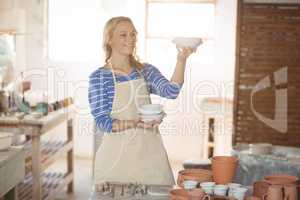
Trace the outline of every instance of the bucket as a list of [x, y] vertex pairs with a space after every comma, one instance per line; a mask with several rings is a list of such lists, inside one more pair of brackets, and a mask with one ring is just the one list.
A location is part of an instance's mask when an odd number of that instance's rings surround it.
[[238, 163], [238, 159], [236, 157], [230, 156], [216, 156], [212, 158], [212, 170], [214, 182], [215, 182], [218, 184], [227, 184], [233, 182], [234, 176], [235, 176], [236, 168]]

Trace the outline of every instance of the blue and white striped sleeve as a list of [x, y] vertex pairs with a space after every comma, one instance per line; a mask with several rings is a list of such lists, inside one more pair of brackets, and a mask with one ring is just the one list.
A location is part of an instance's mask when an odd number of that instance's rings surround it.
[[147, 82], [150, 93], [151, 93], [170, 99], [176, 99], [178, 95], [180, 92], [182, 85], [181, 85], [171, 82], [165, 78], [157, 68], [152, 65], [148, 64], [145, 64], [144, 67], [143, 71], [145, 71], [145, 78]]
[[100, 71], [102, 70], [97, 70], [90, 75], [89, 80], [89, 89], [88, 96], [91, 113], [93, 116], [97, 126], [99, 129], [105, 132], [111, 132], [112, 130], [112, 125], [114, 120], [110, 117], [111, 107], [110, 109], [108, 95], [106, 89], [106, 85], [108, 81], [107, 79], [106, 81], [104, 74]]

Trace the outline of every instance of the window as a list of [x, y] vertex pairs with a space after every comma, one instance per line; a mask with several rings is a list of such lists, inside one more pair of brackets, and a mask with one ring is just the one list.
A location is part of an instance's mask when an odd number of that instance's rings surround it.
[[189, 61], [189, 65], [210, 65], [214, 63], [214, 7], [214, 3], [190, 2], [175, 2], [157, 1], [153, 2], [149, 1], [146, 6], [146, 46], [145, 50], [146, 54], [146, 59], [161, 69], [162, 73], [170, 77], [175, 64], [177, 51], [173, 43], [170, 43], [174, 37], [200, 37], [204, 39], [204, 44], [198, 48], [196, 55], [193, 55]]

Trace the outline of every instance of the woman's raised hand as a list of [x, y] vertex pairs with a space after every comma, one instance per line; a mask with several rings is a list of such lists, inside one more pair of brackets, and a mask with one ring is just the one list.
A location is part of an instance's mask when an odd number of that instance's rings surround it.
[[177, 48], [178, 51], [177, 58], [178, 61], [185, 62], [188, 57], [193, 53], [196, 52], [197, 49], [189, 48]]

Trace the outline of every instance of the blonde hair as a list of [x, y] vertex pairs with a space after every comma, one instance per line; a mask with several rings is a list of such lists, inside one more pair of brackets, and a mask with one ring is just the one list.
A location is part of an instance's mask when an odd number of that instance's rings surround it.
[[[107, 22], [104, 28], [103, 37], [103, 47], [105, 54], [105, 61], [106, 65], [110, 65], [110, 60], [112, 53], [112, 49], [109, 43], [112, 37], [117, 25], [121, 22], [127, 22], [131, 23], [135, 31], [137, 31], [136, 30], [132, 21], [130, 18], [122, 16], [118, 16], [120, 17], [114, 17], [107, 21]], [[143, 65], [139, 60], [138, 56], [136, 54], [136, 47], [135, 47], [133, 52], [129, 57], [130, 64], [138, 69], [140, 69], [144, 66]]]

